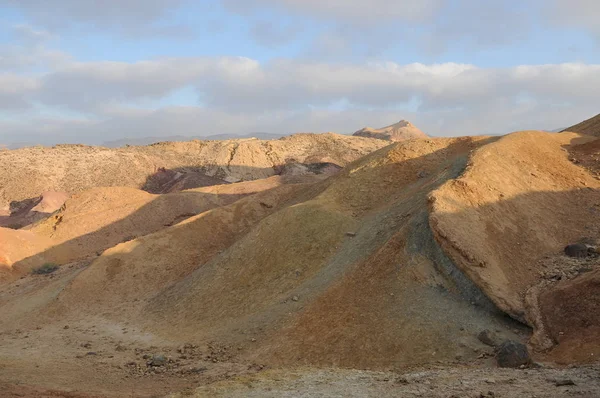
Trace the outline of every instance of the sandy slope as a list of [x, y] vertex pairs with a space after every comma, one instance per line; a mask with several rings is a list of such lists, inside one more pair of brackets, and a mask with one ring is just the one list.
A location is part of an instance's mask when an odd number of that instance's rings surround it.
[[318, 181], [318, 176], [288, 177], [274, 176], [266, 179], [223, 185], [219, 185], [162, 195], [154, 195], [134, 188], [118, 187], [94, 188], [74, 195], [66, 201], [59, 211], [23, 231], [2, 230], [4, 239], [0, 241], [0, 255], [7, 259], [0, 261], [10, 266], [15, 263], [21, 263], [14, 271], [16, 276], [29, 272], [32, 267], [41, 265], [45, 262], [61, 265], [88, 257], [95, 257], [105, 250], [118, 244], [155, 232], [216, 207], [228, 205], [246, 196], [271, 189], [287, 183]]
[[[586, 238], [600, 236], [600, 214], [597, 210], [600, 182], [586, 170], [570, 162], [566, 147], [582, 144], [593, 139], [567, 133], [554, 135], [540, 132], [522, 132], [509, 135], [475, 152], [465, 173], [458, 179], [450, 181], [431, 194], [432, 208], [430, 221], [437, 239], [456, 264], [491, 298], [498, 307], [515, 318], [529, 324], [541, 333], [534, 341], [538, 348], [548, 349], [559, 341], [550, 341], [546, 335], [544, 317], [549, 316], [556, 318], [559, 314], [550, 314], [557, 309], [547, 305], [540, 310], [537, 303], [539, 293], [544, 290], [547, 302], [553, 285], [545, 286], [548, 262], [543, 260], [550, 255], [559, 255], [567, 244], [574, 243]], [[572, 264], [565, 260], [553, 262], [551, 272], [560, 274]], [[578, 323], [562, 322], [559, 329], [563, 333], [576, 333]], [[582, 316], [590, 326], [600, 326], [592, 311], [583, 311]], [[584, 308], [586, 299], [582, 296], [573, 306]], [[592, 274], [584, 278], [598, 279]], [[551, 327], [558, 334], [557, 324]]]
[[[488, 300], [445, 257], [434, 242], [427, 223], [427, 194], [446, 180], [459, 175], [470, 151], [489, 141], [483, 138], [463, 138], [406, 142], [377, 152], [329, 179], [312, 186], [298, 197], [299, 185], [285, 186], [206, 212], [167, 229], [113, 247], [72, 279], [48, 310], [54, 319], [99, 316], [110, 322], [134, 322], [167, 340], [202, 342], [217, 338], [225, 344], [243, 344], [242, 355], [275, 364], [311, 363], [378, 368], [398, 364], [411, 365], [435, 360], [448, 361], [476, 359], [483, 347], [475, 336], [483, 329], [497, 329], [502, 336], [516, 338], [513, 324], [496, 315]], [[252, 337], [257, 343], [246, 346]]]
[[[57, 304], [62, 309], [68, 312], [84, 305], [89, 313], [101, 313], [108, 310], [119, 319], [133, 319], [132, 309], [139, 308], [142, 300], [151, 297], [174, 282], [186, 276], [209, 259], [217, 255], [247, 231], [256, 222], [279, 209], [282, 204], [291, 200], [300, 192], [311, 184], [291, 184], [281, 186], [238, 201], [228, 206], [213, 209], [156, 233], [118, 245], [106, 251], [81, 274], [77, 277], [61, 295]], [[160, 314], [161, 318], [169, 314]]]
[[584, 170], [571, 163], [563, 147], [578, 137], [574, 134], [551, 135], [538, 132], [524, 132], [510, 135], [477, 151], [472, 157], [468, 168], [460, 178], [450, 181], [432, 194], [432, 208], [431, 223], [440, 241], [453, 258], [485, 291], [502, 309], [517, 318], [524, 319], [524, 308], [520, 295], [538, 278], [539, 270], [533, 264], [543, 255], [560, 251], [567, 244], [597, 231], [585, 230], [594, 227], [596, 215], [588, 209], [595, 203], [600, 183]]
[[50, 240], [39, 236], [29, 231], [23, 231], [4, 228], [0, 228], [0, 281], [8, 277], [10, 273], [14, 272], [13, 265], [16, 263], [20, 264], [20, 268], [25, 270], [25, 272], [29, 271], [31, 268], [42, 265], [47, 261], [42, 254], [51, 244]]

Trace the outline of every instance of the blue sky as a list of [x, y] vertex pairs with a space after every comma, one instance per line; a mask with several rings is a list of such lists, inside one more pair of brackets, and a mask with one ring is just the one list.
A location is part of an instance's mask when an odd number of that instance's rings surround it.
[[600, 78], [600, 2], [588, 0], [507, 1], [493, 0], [397, 0], [217, 0], [195, 1], [182, 0], [78, 1], [0, 0], [0, 144], [21, 141], [49, 144], [60, 142], [100, 143], [104, 140], [145, 136], [243, 134], [258, 131], [286, 134], [302, 131], [351, 133], [367, 125], [379, 127], [407, 118], [431, 135], [498, 134], [520, 129], [564, 127], [598, 113]]

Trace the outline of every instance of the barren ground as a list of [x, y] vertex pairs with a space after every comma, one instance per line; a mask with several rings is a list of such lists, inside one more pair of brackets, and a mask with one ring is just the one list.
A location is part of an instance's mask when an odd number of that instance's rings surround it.
[[[593, 397], [600, 396], [600, 298], [600, 257], [566, 258], [563, 246], [586, 239], [589, 243], [600, 237], [600, 184], [594, 170], [597, 143], [592, 138], [566, 133], [521, 132], [502, 137], [470, 137], [411, 140], [386, 147], [353, 162], [332, 177], [264, 180], [154, 196], [132, 188], [96, 188], [74, 195], [58, 213], [26, 230], [0, 230], [0, 396], [57, 397], [255, 396], [356, 397]], [[497, 369], [492, 345], [477, 337], [483, 330], [494, 334], [500, 342], [508, 339], [528, 344], [534, 364], [521, 369]], [[60, 268], [49, 275], [32, 275], [34, 262], [43, 263], [51, 259]], [[330, 137], [314, 148], [308, 152], [327, 153]], [[248, 163], [257, 154], [248, 148]]]

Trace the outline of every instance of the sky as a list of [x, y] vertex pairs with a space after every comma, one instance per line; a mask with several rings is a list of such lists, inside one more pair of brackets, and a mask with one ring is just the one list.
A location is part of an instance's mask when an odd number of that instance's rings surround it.
[[0, 144], [23, 142], [40, 144], [73, 143], [95, 144], [125, 138], [263, 133], [330, 132], [349, 134], [365, 126], [384, 127], [405, 118], [432, 136], [500, 134], [527, 129], [555, 129], [569, 126], [600, 112], [600, 0], [217, 0], [0, 0]]

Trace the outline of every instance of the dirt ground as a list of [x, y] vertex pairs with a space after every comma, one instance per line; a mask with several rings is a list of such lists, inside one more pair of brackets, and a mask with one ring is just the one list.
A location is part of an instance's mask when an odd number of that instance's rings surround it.
[[600, 393], [599, 367], [592, 367], [568, 369], [553, 369], [547, 368], [516, 370], [512, 369], [496, 369], [490, 368], [478, 369], [457, 367], [419, 370], [407, 373], [362, 371], [358, 370], [324, 369], [275, 370], [218, 382], [193, 390], [171, 395], [172, 398], [195, 397], [246, 397], [250, 398], [303, 397], [361, 397], [384, 398], [390, 397], [473, 398], [506, 398], [599, 397]]
[[[34, 398], [46, 397], [85, 398], [142, 397], [316, 397], [430, 397], [451, 398], [510, 397], [600, 397], [600, 365], [556, 367], [544, 363], [522, 369], [502, 369], [496, 367], [490, 350], [469, 364], [443, 363], [405, 369], [392, 367], [384, 371], [374, 371], [333, 368], [293, 367], [271, 367], [260, 362], [250, 361], [239, 354], [255, 343], [249, 342], [235, 346], [215, 341], [203, 345], [175, 344], [126, 324], [108, 323], [103, 319], [42, 325], [27, 330], [4, 328], [0, 335], [0, 396]], [[158, 367], [148, 365], [157, 355], [165, 355], [165, 365]]]

